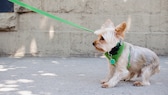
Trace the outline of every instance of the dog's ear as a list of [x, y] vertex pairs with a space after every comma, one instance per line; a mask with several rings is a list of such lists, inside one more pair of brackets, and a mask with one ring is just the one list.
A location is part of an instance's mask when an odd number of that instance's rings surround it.
[[102, 25], [101, 29], [108, 28], [114, 28], [114, 25], [110, 19], [107, 19], [105, 23]]
[[115, 29], [117, 37], [121, 37], [124, 38], [124, 36], [126, 29], [127, 25], [126, 22], [122, 22], [122, 23], [118, 25]]
[[111, 28], [115, 29], [114, 25], [110, 19], [106, 20], [106, 22], [102, 25], [101, 29], [98, 30], [94, 32], [96, 35], [99, 35], [104, 33], [106, 28]]

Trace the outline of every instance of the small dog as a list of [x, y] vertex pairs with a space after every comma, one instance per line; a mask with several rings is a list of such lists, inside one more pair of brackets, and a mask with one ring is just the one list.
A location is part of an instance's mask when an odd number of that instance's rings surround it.
[[135, 81], [133, 85], [135, 86], [139, 86], [150, 85], [150, 84], [149, 80], [151, 76], [160, 71], [159, 64], [159, 59], [157, 55], [152, 51], [146, 48], [135, 46], [129, 43], [123, 41], [125, 32], [126, 30], [127, 24], [128, 23], [124, 22], [120, 24], [116, 27], [114, 27], [114, 25], [110, 19], [109, 19], [102, 25], [101, 29], [98, 30], [94, 32], [97, 36], [98, 34], [98, 39], [93, 42], [94, 47], [99, 51], [104, 52], [106, 57], [108, 61], [109, 71], [107, 77], [103, 80], [101, 81], [102, 85], [103, 88], [112, 87], [116, 86], [119, 81], [121, 80], [125, 80], [127, 81], [133, 78], [133, 77], [137, 77], [141, 76], [142, 77], [142, 81]]

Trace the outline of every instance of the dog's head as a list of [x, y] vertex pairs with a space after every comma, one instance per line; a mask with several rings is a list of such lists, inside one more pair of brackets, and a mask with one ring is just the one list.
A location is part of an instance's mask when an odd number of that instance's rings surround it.
[[105, 52], [109, 51], [114, 47], [115, 47], [118, 42], [122, 39], [124, 39], [124, 34], [126, 33], [124, 33], [126, 29], [127, 24], [125, 23], [127, 22], [124, 22], [120, 24], [116, 27], [114, 25], [111, 20], [108, 19], [102, 26], [101, 29], [98, 30], [94, 32], [97, 36], [98, 34], [98, 38], [93, 42], [93, 44], [97, 50], [102, 51], [100, 52]]

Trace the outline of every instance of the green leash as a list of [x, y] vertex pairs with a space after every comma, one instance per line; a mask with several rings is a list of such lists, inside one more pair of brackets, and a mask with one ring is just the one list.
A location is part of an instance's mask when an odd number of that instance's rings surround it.
[[59, 17], [55, 16], [44, 11], [43, 11], [31, 6], [24, 3], [20, 2], [20, 0], [9, 0], [9, 1], [21, 6], [28, 9], [40, 14], [48, 17], [61, 22], [72, 26], [80, 29], [83, 30], [90, 32], [94, 32], [94, 31], [81, 26], [69, 21]]

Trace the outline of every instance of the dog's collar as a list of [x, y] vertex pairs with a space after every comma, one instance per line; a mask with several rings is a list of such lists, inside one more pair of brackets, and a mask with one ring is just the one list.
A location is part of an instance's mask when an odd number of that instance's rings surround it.
[[110, 52], [106, 52], [105, 55], [109, 60], [112, 65], [116, 65], [115, 64], [118, 60], [122, 53], [124, 48], [124, 43], [121, 44], [121, 40], [120, 42], [118, 42], [116, 46], [112, 48]]
[[[115, 65], [121, 55], [123, 51], [125, 46], [124, 42], [122, 43], [120, 42], [122, 41], [118, 42], [116, 46], [113, 48], [112, 48], [110, 52], [105, 52], [105, 54], [104, 54], [108, 60], [109, 60], [112, 65]], [[130, 65], [130, 54], [129, 52], [128, 61], [128, 66], [127, 66], [129, 69]]]
[[112, 55], [116, 55], [120, 53], [122, 53], [123, 47], [124, 49], [124, 44], [123, 44], [120, 42], [122, 41], [118, 42], [116, 46], [111, 49], [111, 51], [109, 51], [109, 54]]

